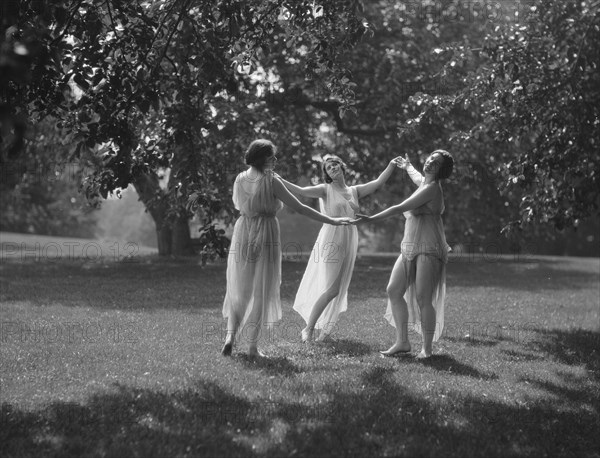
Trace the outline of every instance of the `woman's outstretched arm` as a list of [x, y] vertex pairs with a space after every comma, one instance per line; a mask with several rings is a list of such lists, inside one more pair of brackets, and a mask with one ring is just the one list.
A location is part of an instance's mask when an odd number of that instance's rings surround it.
[[438, 191], [438, 188], [434, 186], [427, 186], [417, 190], [409, 197], [401, 203], [388, 208], [377, 214], [369, 216], [357, 214], [356, 216], [360, 219], [356, 222], [376, 222], [407, 211], [413, 210], [425, 204], [433, 199]]
[[359, 199], [360, 198], [364, 197], [374, 192], [383, 186], [387, 181], [396, 167], [400, 166], [400, 160], [404, 160], [400, 155], [390, 161], [388, 165], [384, 171], [380, 174], [378, 178], [367, 183], [361, 185], [357, 185], [356, 188]]
[[303, 187], [298, 186], [278, 176], [284, 185], [296, 198], [300, 197], [309, 198], [325, 198], [325, 190], [324, 185], [311, 186]]
[[273, 177], [273, 190], [276, 197], [289, 207], [301, 214], [322, 223], [335, 225], [346, 224], [352, 220], [349, 218], [332, 218], [317, 211], [308, 206], [301, 203], [286, 187], [278, 177]]

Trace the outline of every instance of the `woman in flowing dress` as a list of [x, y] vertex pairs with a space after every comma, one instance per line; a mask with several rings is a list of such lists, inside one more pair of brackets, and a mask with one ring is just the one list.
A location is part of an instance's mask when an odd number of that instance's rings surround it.
[[[315, 243], [296, 296], [293, 308], [300, 314], [307, 324], [301, 333], [303, 343], [313, 340], [314, 329], [320, 329], [318, 340], [322, 340], [331, 333], [341, 313], [347, 310], [348, 289], [352, 275], [358, 248], [358, 233], [356, 227], [323, 225]], [[300, 187], [283, 180], [284, 184], [294, 195], [309, 198], [319, 198], [321, 212], [332, 217], [354, 217], [359, 208], [359, 199], [373, 193], [384, 185], [402, 158], [393, 159], [377, 179], [361, 185], [348, 186], [345, 181], [346, 166], [340, 158], [334, 155], [326, 155], [322, 164], [322, 172], [325, 183], [316, 186]]]
[[432, 354], [432, 342], [438, 340], [443, 331], [446, 278], [446, 265], [450, 248], [446, 241], [441, 216], [444, 210], [443, 194], [440, 181], [450, 177], [454, 163], [452, 156], [446, 150], [434, 150], [425, 161], [422, 175], [412, 166], [407, 158], [403, 160], [400, 166], [405, 169], [418, 188], [413, 194], [401, 203], [372, 216], [356, 215], [360, 218], [355, 222], [375, 222], [402, 213], [407, 217], [401, 247], [401, 253], [392, 270], [387, 288], [388, 304], [385, 317], [396, 330], [396, 340], [389, 349], [380, 352], [385, 356], [411, 353], [411, 347], [408, 337], [408, 324], [413, 325], [415, 330], [422, 336], [422, 349], [416, 358], [429, 358]]
[[301, 214], [323, 223], [334, 225], [348, 224], [351, 218], [333, 218], [322, 214], [298, 201], [287, 189], [278, 177], [274, 176], [272, 169], [276, 161], [276, 147], [272, 142], [262, 139], [252, 141], [245, 154], [245, 161], [249, 168], [237, 176], [233, 188], [233, 203], [241, 214], [235, 223], [227, 263], [227, 287], [223, 307], [223, 315], [227, 320], [227, 336], [221, 353], [226, 356], [231, 355], [235, 341], [240, 337], [248, 338], [250, 357], [264, 356], [257, 348], [261, 333], [264, 327], [270, 328], [281, 319], [280, 285], [281, 281], [281, 256], [280, 231], [276, 213], [285, 204]]

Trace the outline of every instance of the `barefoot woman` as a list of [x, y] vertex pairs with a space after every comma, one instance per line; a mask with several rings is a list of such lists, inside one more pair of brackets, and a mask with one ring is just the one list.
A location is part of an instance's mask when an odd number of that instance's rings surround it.
[[417, 358], [426, 358], [432, 355], [432, 342], [438, 340], [443, 330], [444, 318], [445, 283], [445, 270], [449, 248], [446, 242], [441, 215], [444, 210], [443, 194], [440, 181], [449, 177], [452, 171], [454, 162], [452, 156], [444, 150], [437, 150], [430, 154], [424, 165], [424, 176], [414, 169], [407, 158], [402, 162], [401, 167], [406, 169], [412, 179], [419, 187], [411, 196], [401, 203], [370, 217], [357, 216], [361, 217], [360, 222], [375, 222], [402, 213], [406, 218], [404, 237], [401, 244], [401, 254], [393, 268], [387, 288], [388, 304], [385, 317], [396, 329], [396, 340], [389, 349], [380, 353], [387, 356], [410, 352], [411, 348], [408, 336], [408, 323], [414, 325], [415, 330], [422, 335], [422, 349]]
[[[314, 329], [320, 329], [319, 341], [323, 339], [333, 330], [340, 314], [347, 309], [348, 288], [351, 279], [358, 248], [358, 238], [357, 229], [351, 226], [339, 227], [323, 225], [314, 246], [296, 296], [293, 308], [305, 319], [306, 326], [302, 331], [302, 340], [306, 342], [312, 340]], [[286, 187], [296, 196], [319, 198], [322, 212], [333, 217], [354, 217], [359, 207], [358, 200], [374, 192], [383, 186], [402, 159], [401, 157], [391, 160], [386, 168], [377, 179], [361, 185], [347, 186], [345, 179], [346, 166], [338, 156], [327, 155], [322, 164], [322, 172], [325, 183], [316, 186], [300, 187], [283, 180]]]

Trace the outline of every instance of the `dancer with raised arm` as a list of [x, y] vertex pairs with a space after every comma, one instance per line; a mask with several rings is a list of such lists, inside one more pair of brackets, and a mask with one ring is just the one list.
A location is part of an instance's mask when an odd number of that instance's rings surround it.
[[422, 335], [422, 349], [416, 358], [429, 358], [432, 354], [432, 342], [438, 340], [443, 330], [446, 277], [446, 266], [449, 249], [445, 236], [441, 216], [444, 210], [443, 192], [440, 181], [448, 178], [451, 174], [454, 163], [452, 156], [446, 150], [436, 150], [430, 154], [425, 162], [422, 175], [412, 166], [407, 158], [402, 160], [401, 167], [406, 169], [413, 182], [418, 185], [418, 189], [408, 198], [401, 203], [372, 216], [357, 215], [360, 219], [355, 222], [377, 222], [386, 218], [403, 213], [406, 220], [400, 255], [393, 268], [387, 288], [388, 304], [385, 317], [396, 329], [396, 340], [390, 348], [380, 352], [385, 356], [411, 353], [411, 347], [408, 336], [408, 323], [412, 324], [417, 332]]
[[245, 161], [249, 168], [237, 176], [233, 188], [233, 199], [235, 207], [242, 213], [235, 224], [227, 264], [227, 287], [223, 307], [223, 316], [228, 319], [226, 339], [221, 353], [226, 356], [230, 356], [235, 342], [243, 333], [249, 342], [249, 355], [253, 357], [264, 356], [258, 349], [261, 329], [272, 326], [282, 317], [280, 295], [281, 271], [281, 252], [279, 223], [276, 217], [277, 211], [285, 204], [301, 214], [325, 224], [335, 225], [348, 224], [351, 218], [333, 218], [322, 214], [298, 201], [287, 189], [279, 178], [275, 177], [272, 170], [276, 160], [276, 149], [274, 144], [268, 140], [260, 139], [252, 142], [245, 153]]
[[[293, 308], [302, 316], [307, 325], [301, 332], [302, 342], [313, 341], [314, 329], [320, 329], [318, 340], [323, 340], [333, 329], [341, 313], [347, 310], [348, 287], [351, 279], [357, 253], [358, 243], [357, 227], [352, 226], [339, 226], [323, 225], [314, 246], [296, 296]], [[348, 186], [345, 181], [346, 166], [338, 156], [330, 155], [324, 157], [322, 165], [322, 173], [325, 184], [305, 187], [300, 187], [283, 180], [286, 187], [296, 196], [320, 199], [321, 212], [332, 217], [354, 217], [359, 208], [359, 199], [373, 193], [384, 185], [398, 164], [400, 157], [393, 159], [377, 179], [361, 185]]]

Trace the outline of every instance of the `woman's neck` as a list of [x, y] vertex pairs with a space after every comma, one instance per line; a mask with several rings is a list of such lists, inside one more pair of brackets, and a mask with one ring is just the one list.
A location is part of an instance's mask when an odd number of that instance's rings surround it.
[[429, 184], [435, 182], [436, 182], [435, 176], [431, 174], [425, 173], [424, 178], [424, 184]]
[[331, 186], [332, 185], [340, 189], [344, 189], [347, 187], [343, 176], [340, 177], [332, 180]]
[[247, 170], [247, 174], [253, 176], [261, 175], [265, 173], [267, 170], [268, 169], [264, 169], [262, 170], [254, 166], [250, 166], [249, 170], [248, 168]]

